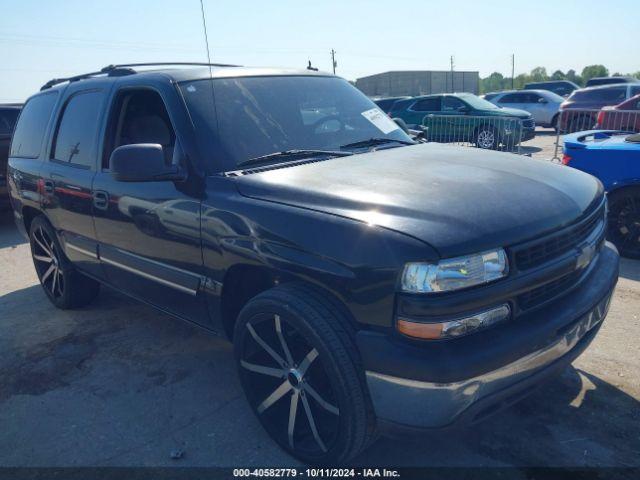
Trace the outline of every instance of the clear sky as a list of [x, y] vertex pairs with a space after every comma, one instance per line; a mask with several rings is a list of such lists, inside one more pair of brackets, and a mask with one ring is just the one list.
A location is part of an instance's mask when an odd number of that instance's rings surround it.
[[[516, 54], [516, 74], [529, 71], [535, 66], [544, 66], [548, 71], [574, 69], [579, 72], [587, 64], [602, 63], [613, 72], [629, 73], [640, 70], [640, 3], [636, 0], [537, 0], [533, 2], [450, 0], [415, 0], [408, 2], [373, 0], [366, 1], [354, 0], [204, 0], [213, 62], [265, 66], [305, 67], [309, 58], [320, 69], [331, 70], [330, 49], [337, 50], [337, 73], [349, 79], [389, 70], [448, 69], [450, 56], [454, 54], [456, 70], [479, 70], [482, 77], [496, 70], [510, 76], [511, 53]], [[50, 78], [92, 71], [112, 63], [156, 61], [206, 61], [199, 0], [1, 0], [0, 25], [0, 102], [22, 101]]]

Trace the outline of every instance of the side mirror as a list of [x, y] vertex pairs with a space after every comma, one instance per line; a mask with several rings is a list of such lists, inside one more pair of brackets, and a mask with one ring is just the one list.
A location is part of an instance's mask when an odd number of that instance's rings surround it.
[[118, 147], [113, 151], [110, 157], [110, 167], [111, 173], [115, 180], [123, 182], [143, 182], [177, 180], [183, 180], [184, 176], [178, 166], [165, 166], [165, 158], [162, 146], [158, 144], [132, 144]]
[[470, 108], [466, 106], [461, 106], [457, 108], [457, 111], [461, 113], [465, 113], [465, 114], [470, 112]]
[[539, 98], [538, 103], [543, 104], [547, 104], [548, 102], [547, 100], [543, 98]]

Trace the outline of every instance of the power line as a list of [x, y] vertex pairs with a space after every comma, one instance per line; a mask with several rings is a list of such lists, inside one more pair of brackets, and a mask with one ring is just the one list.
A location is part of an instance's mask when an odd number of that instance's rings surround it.
[[337, 63], [335, 59], [335, 55], [336, 53], [334, 49], [331, 50], [332, 64], [333, 72], [334, 76], [336, 72]]

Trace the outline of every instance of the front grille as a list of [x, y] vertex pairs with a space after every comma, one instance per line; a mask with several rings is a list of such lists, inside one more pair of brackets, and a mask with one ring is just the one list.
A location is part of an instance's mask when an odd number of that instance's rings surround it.
[[518, 296], [518, 305], [521, 310], [527, 310], [541, 305], [565, 293], [575, 285], [583, 270], [576, 270], [560, 278], [536, 288]]
[[583, 221], [575, 225], [543, 239], [531, 243], [520, 249], [514, 248], [514, 254], [516, 266], [520, 270], [528, 270], [534, 268], [562, 255], [576, 247], [586, 240], [595, 229], [599, 228], [604, 220], [604, 203], [595, 213]]
[[526, 119], [522, 121], [522, 123], [524, 128], [532, 128], [536, 125], [535, 124], [533, 119]]

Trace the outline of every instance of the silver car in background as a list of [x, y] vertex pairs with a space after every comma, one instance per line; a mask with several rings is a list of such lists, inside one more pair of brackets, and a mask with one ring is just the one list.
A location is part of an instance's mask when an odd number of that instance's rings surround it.
[[533, 116], [536, 125], [547, 127], [556, 128], [559, 112], [560, 104], [564, 102], [564, 98], [552, 92], [545, 90], [520, 90], [514, 91], [493, 92], [487, 94], [483, 97], [490, 102], [500, 107], [514, 108], [527, 111]]

